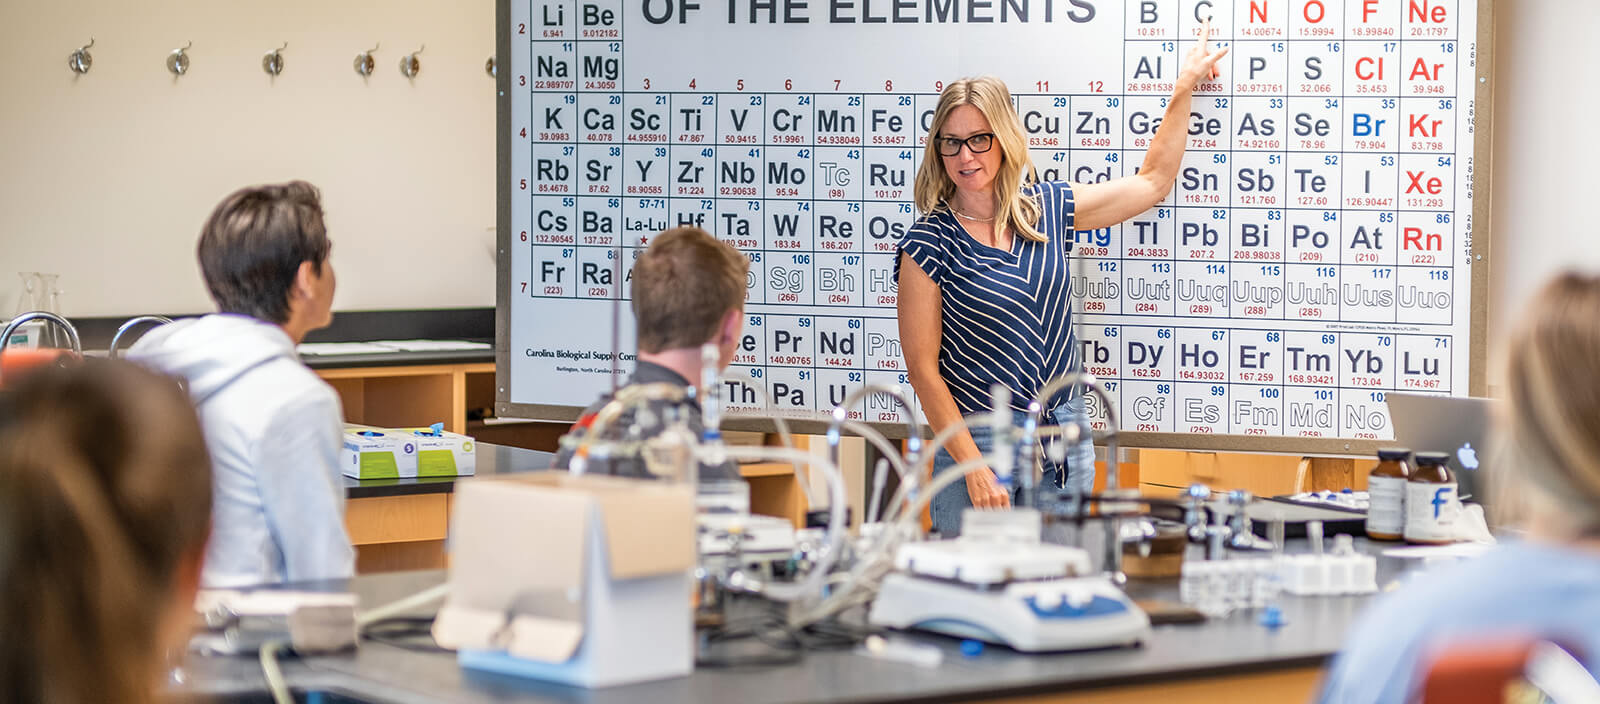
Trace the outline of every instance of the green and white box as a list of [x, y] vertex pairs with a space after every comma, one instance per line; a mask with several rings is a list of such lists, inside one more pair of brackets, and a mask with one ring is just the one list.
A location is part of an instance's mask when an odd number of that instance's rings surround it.
[[409, 478], [418, 476], [418, 444], [409, 431], [386, 430], [362, 427], [346, 427], [340, 461], [343, 475], [363, 480]]
[[416, 476], [427, 477], [471, 476], [475, 474], [475, 442], [472, 437], [430, 428], [414, 428], [403, 431], [416, 443]]

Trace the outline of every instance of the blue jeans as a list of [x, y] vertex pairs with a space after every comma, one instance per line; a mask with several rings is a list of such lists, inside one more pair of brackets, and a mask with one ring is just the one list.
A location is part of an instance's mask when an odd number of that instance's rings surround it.
[[[1067, 468], [1062, 468], [1047, 457], [1041, 458], [1042, 472], [1039, 486], [1055, 487], [1062, 472], [1066, 471], [1066, 479], [1062, 485], [1071, 493], [1082, 495], [1092, 492], [1095, 475], [1095, 453], [1089, 426], [1082, 424], [1081, 442], [1067, 452]], [[930, 510], [932, 529], [945, 537], [954, 537], [960, 534], [962, 512], [973, 505], [964, 480], [956, 480], [937, 494], [932, 500]], [[1082, 415], [1084, 401], [1081, 397], [1057, 408], [1053, 421], [1048, 415], [1041, 419], [1041, 425], [1063, 425]], [[993, 450], [992, 430], [986, 422], [968, 428], [974, 441], [981, 453], [988, 454]], [[940, 449], [933, 462], [933, 475], [937, 476], [945, 469], [958, 464], [946, 450]], [[1025, 422], [1026, 413], [1014, 411], [1014, 425], [1019, 427]], [[1017, 499], [1018, 489], [1013, 486], [1010, 491], [1013, 504]]]

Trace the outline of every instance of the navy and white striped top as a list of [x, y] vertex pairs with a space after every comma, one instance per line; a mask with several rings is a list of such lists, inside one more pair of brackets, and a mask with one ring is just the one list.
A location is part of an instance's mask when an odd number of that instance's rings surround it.
[[[899, 243], [899, 251], [905, 252], [940, 287], [943, 327], [938, 367], [962, 415], [989, 411], [992, 385], [1000, 383], [1012, 391], [1012, 408], [1024, 411], [1046, 381], [1079, 366], [1079, 349], [1070, 324], [1070, 255], [1074, 225], [1074, 201], [1070, 183], [1048, 182], [1024, 187], [1024, 192], [1041, 204], [1042, 215], [1037, 228], [1049, 241], [1039, 243], [1013, 234], [1010, 252], [985, 245], [971, 237], [946, 207], [919, 218]], [[1058, 393], [1051, 406], [1062, 405], [1070, 394]], [[898, 280], [901, 257], [896, 256], [895, 273]]]

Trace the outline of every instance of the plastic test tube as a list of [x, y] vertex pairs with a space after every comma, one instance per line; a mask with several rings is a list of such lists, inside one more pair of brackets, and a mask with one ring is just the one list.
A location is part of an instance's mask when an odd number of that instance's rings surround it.
[[1272, 545], [1273, 558], [1281, 557], [1284, 551], [1286, 539], [1286, 529], [1284, 516], [1281, 510], [1273, 510], [1268, 527], [1268, 538]]

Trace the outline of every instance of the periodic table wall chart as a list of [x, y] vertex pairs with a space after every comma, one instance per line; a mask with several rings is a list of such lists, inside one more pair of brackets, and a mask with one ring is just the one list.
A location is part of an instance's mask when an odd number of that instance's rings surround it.
[[[1135, 174], [1165, 110], [1181, 61], [1207, 16], [1217, 44], [1231, 47], [1220, 76], [1195, 92], [1180, 177], [1163, 203], [1121, 225], [1075, 234], [1072, 288], [1085, 366], [1104, 381], [1116, 401], [1126, 442], [1146, 447], [1362, 452], [1392, 436], [1384, 395], [1395, 391], [1463, 395], [1481, 388], [1482, 315], [1472, 304], [1485, 288], [1487, 241], [1473, 242], [1487, 204], [1487, 110], [1487, 0], [500, 0], [500, 120], [499, 408], [505, 414], [568, 420], [632, 367], [631, 264], [658, 231], [682, 224], [699, 225], [749, 256], [745, 333], [722, 393], [731, 410], [759, 416], [768, 405], [799, 416], [829, 409], [865, 383], [907, 384], [896, 322], [895, 244], [915, 219], [911, 191], [938, 93], [954, 77], [992, 73], [1009, 83], [1040, 178], [1088, 183]], [[851, 416], [892, 430], [904, 421], [887, 399], [869, 398]], [[1092, 421], [1105, 428], [1105, 408], [1091, 402]]]

